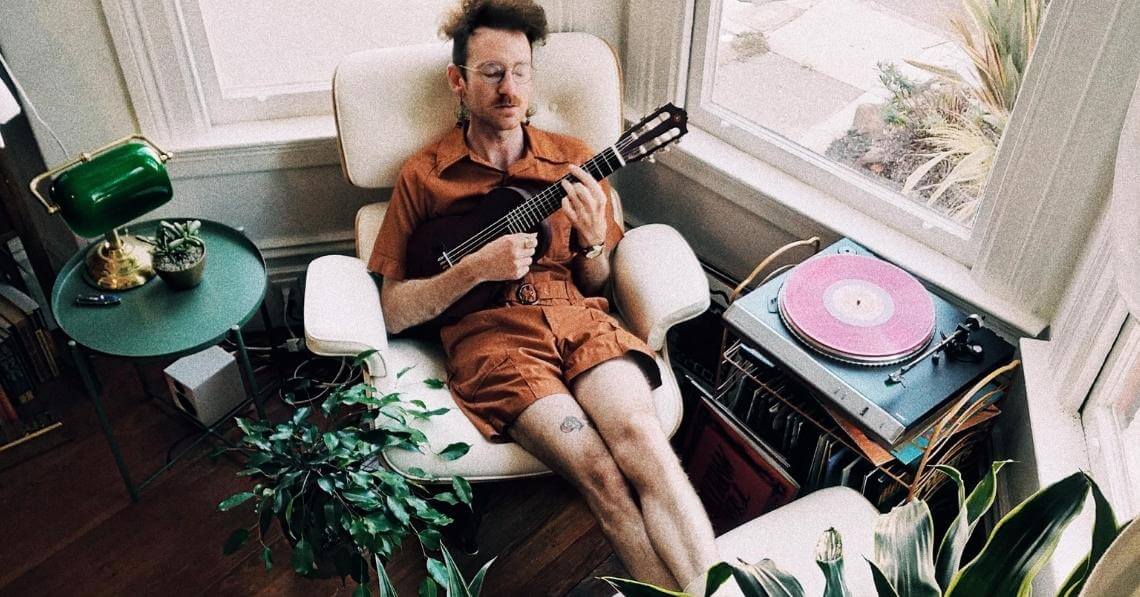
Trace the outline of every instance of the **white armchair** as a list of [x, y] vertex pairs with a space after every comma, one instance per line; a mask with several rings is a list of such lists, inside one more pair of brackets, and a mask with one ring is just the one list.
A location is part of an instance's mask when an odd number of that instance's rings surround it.
[[[312, 352], [329, 356], [351, 356], [370, 349], [377, 350], [366, 362], [367, 379], [382, 391], [399, 391], [407, 399], [422, 399], [431, 410], [446, 405], [451, 411], [416, 425], [425, 433], [434, 452], [453, 442], [467, 442], [473, 447], [466, 456], [449, 462], [432, 454], [393, 450], [384, 455], [388, 465], [404, 475], [426, 481], [459, 474], [473, 481], [523, 477], [549, 473], [547, 467], [516, 444], [487, 442], [456, 407], [450, 391], [429, 389], [421, 380], [430, 377], [447, 379], [442, 349], [438, 343], [387, 337], [376, 280], [364, 268], [388, 204], [382, 202], [361, 208], [356, 221], [356, 257], [328, 256], [314, 260], [307, 269], [304, 334]], [[347, 57], [338, 65], [333, 84], [334, 106], [344, 173], [350, 183], [363, 188], [392, 187], [401, 164], [416, 150], [454, 125], [455, 106], [443, 72], [450, 58], [449, 44], [372, 50]], [[613, 300], [625, 325], [658, 352], [663, 384], [654, 393], [661, 425], [671, 436], [681, 420], [681, 397], [668, 361], [664, 338], [668, 327], [702, 313], [709, 305], [708, 284], [692, 251], [676, 231], [664, 225], [648, 225], [629, 231], [614, 252]], [[579, 137], [596, 149], [612, 144], [621, 132], [620, 78], [614, 53], [603, 41], [585, 33], [558, 33], [537, 49], [533, 104], [539, 109], [532, 122], [538, 127]], [[406, 367], [415, 367], [397, 382], [397, 373]], [[614, 193], [615, 213], [621, 221], [620, 203]]]

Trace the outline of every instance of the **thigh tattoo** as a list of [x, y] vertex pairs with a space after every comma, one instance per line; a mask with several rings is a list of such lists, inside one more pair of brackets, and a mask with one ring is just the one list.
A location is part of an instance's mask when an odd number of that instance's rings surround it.
[[581, 420], [573, 416], [567, 416], [560, 425], [560, 430], [564, 433], [571, 433], [580, 430], [587, 425]]

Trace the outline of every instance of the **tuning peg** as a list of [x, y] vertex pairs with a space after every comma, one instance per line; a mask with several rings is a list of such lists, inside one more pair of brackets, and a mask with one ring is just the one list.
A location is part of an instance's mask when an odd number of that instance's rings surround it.
[[671, 145], [666, 145], [663, 149], [664, 152], [667, 153], [671, 151]]
[[656, 162], [655, 157], [654, 155], [650, 155], [647, 159], [650, 163], [654, 163]]

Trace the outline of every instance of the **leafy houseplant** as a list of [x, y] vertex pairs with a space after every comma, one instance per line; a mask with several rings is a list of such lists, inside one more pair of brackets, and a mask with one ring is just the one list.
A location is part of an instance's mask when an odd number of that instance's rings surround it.
[[[377, 462], [381, 451], [392, 448], [422, 451], [428, 441], [422, 432], [407, 424], [413, 420], [425, 420], [448, 409], [429, 411], [421, 400], [403, 401], [397, 392], [378, 396], [368, 384], [335, 387], [315, 413], [311, 407], [298, 408], [288, 420], [278, 423], [238, 419], [238, 425], [245, 434], [237, 450], [247, 455], [246, 468], [238, 474], [255, 478], [253, 489], [226, 498], [218, 506], [223, 512], [251, 502], [258, 520], [257, 531], [266, 568], [273, 566], [273, 555], [266, 539], [275, 519], [292, 547], [291, 564], [296, 572], [308, 576], [351, 576], [358, 584], [354, 595], [369, 595], [370, 569], [375, 571], [380, 596], [396, 594], [383, 566], [407, 535], [414, 535], [423, 549], [442, 550], [441, 530], [453, 520], [440, 510], [448, 506], [471, 505], [472, 487], [461, 477], [452, 477], [449, 490], [432, 490], [384, 468]], [[435, 595], [438, 582], [452, 597], [477, 595], [489, 561], [470, 583], [465, 583], [445, 549], [442, 562], [430, 557], [421, 594]], [[233, 553], [251, 536], [250, 528], [236, 528], [225, 543], [224, 552]], [[439, 455], [449, 461], [464, 455], [470, 446], [459, 443], [447, 446]], [[438, 380], [424, 380], [431, 387], [437, 387]], [[358, 365], [370, 353], [357, 356]]]
[[174, 222], [161, 220], [152, 239], [146, 239], [153, 244], [154, 266], [158, 274], [167, 284], [176, 289], [188, 289], [198, 285], [201, 281], [205, 265], [205, 245], [199, 233], [201, 222], [197, 220]]
[[[1096, 507], [1091, 551], [1061, 586], [1057, 595], [1067, 597], [1079, 594], [1094, 566], [1123, 528], [1117, 525], [1112, 509], [1094, 481], [1081, 471], [1043, 489], [1023, 501], [998, 522], [978, 556], [960, 568], [962, 552], [978, 520], [989, 510], [996, 494], [996, 474], [1008, 461], [994, 462], [990, 471], [967, 497], [960, 473], [955, 468], [941, 465], [935, 467], [957, 483], [960, 510], [935, 551], [931, 513], [924, 500], [912, 500], [879, 517], [874, 529], [874, 560], [867, 560], [879, 596], [1028, 596], [1034, 576], [1051, 556], [1064, 529], [1075, 518], [1091, 490]], [[709, 570], [705, 596], [711, 595], [731, 575], [746, 596], [803, 596], [802, 586], [794, 577], [781, 570], [769, 559], [753, 564], [720, 562]], [[844, 597], [850, 593], [844, 585], [841, 546], [833, 528], [822, 536], [815, 555], [826, 579], [825, 597]], [[682, 595], [626, 579], [605, 579], [626, 596]]]

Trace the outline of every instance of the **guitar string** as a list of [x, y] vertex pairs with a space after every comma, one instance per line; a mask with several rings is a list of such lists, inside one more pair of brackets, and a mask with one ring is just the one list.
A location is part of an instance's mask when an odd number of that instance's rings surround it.
[[[448, 253], [448, 260], [456, 261], [477, 250], [484, 241], [493, 238], [499, 233], [510, 230], [513, 224], [520, 230], [529, 228], [542, 220], [540, 206], [547, 206], [547, 202], [552, 199], [562, 199], [557, 195], [564, 192], [560, 184], [556, 183], [546, 190], [537, 194], [520, 206], [512, 210]], [[608, 158], [604, 157], [605, 150], [582, 166], [593, 176], [597, 177], [601, 173], [600, 164], [595, 163], [598, 158], [606, 160], [608, 168]], [[570, 176], [565, 176], [560, 180], [572, 180]], [[553, 203], [547, 207], [556, 207]], [[535, 218], [532, 223], [531, 216]]]
[[[526, 229], [542, 221], [540, 205], [545, 206], [550, 199], [560, 199], [565, 196], [560, 184], [556, 183], [543, 191], [535, 195], [521, 206], [512, 210], [450, 251], [447, 260], [440, 258], [441, 265], [448, 260], [456, 261], [466, 256], [485, 241], [506, 230], [510, 230], [510, 224], [526, 223]], [[613, 152], [620, 168], [621, 161], [614, 149], [626, 150], [635, 139], [631, 136], [604, 150], [583, 165], [586, 170], [596, 177], [601, 171], [601, 165], [597, 161], [604, 160], [606, 169], [611, 167], [607, 151]], [[534, 222], [530, 222], [528, 215], [537, 217]], [[572, 179], [568, 174], [558, 181]], [[619, 169], [615, 167], [610, 173]], [[590, 172], [592, 167], [596, 172]]]

